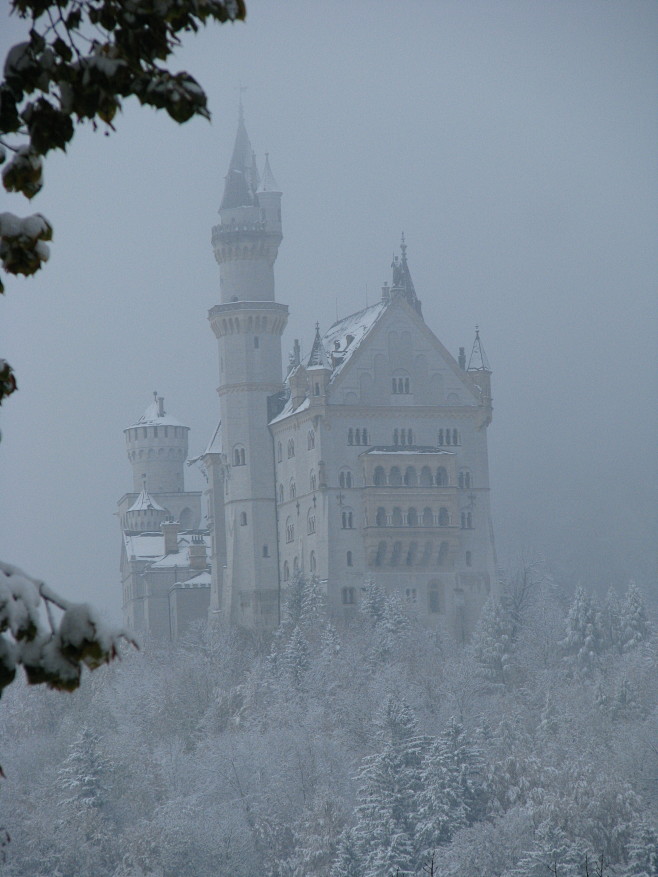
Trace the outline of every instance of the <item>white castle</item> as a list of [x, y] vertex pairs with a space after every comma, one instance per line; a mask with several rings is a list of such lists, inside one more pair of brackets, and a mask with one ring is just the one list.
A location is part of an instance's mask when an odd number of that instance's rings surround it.
[[318, 577], [334, 617], [349, 618], [357, 609], [365, 583], [371, 581], [414, 602], [429, 623], [442, 623], [461, 638], [471, 629], [495, 581], [495, 557], [490, 505], [486, 430], [492, 418], [491, 372], [477, 331], [468, 365], [462, 347], [456, 360], [425, 324], [408, 265], [404, 240], [392, 266], [392, 283], [383, 287], [380, 301], [333, 324], [323, 336], [317, 325], [310, 355], [302, 361], [298, 341], [283, 379], [281, 341], [289, 308], [275, 300], [274, 265], [282, 238], [281, 196], [267, 159], [260, 179], [242, 113], [212, 243], [220, 274], [220, 303], [208, 312], [219, 347], [220, 421], [207, 449], [199, 458], [207, 478], [207, 516], [202, 525], [201, 493], [183, 490], [188, 429], [165, 414], [163, 398], [157, 396], [139, 421], [124, 431], [134, 476], [133, 491], [119, 500], [119, 517], [123, 534], [122, 567], [124, 619], [129, 628], [161, 638], [176, 638], [190, 621], [210, 615], [252, 629], [271, 629], [279, 623], [283, 593], [299, 574]]

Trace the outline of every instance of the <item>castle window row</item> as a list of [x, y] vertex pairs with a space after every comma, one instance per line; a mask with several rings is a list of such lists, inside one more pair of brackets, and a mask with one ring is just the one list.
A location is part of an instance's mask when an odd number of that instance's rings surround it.
[[410, 394], [410, 379], [407, 377], [392, 377], [392, 393], [395, 395]]
[[349, 428], [347, 436], [347, 444], [351, 445], [368, 446], [368, 431], [364, 428]]
[[154, 461], [156, 457], [160, 458], [177, 459], [184, 458], [186, 452], [181, 448], [165, 448], [161, 447], [157, 449], [151, 448], [145, 449], [141, 447], [138, 451], [134, 451], [129, 452], [128, 456], [131, 461], [138, 459], [142, 459], [146, 458]]
[[[441, 614], [445, 612], [445, 593], [443, 584], [438, 582], [430, 582], [427, 589], [428, 611], [433, 614]], [[341, 601], [343, 605], [352, 606], [356, 604], [356, 589], [353, 587], [343, 587], [341, 590]], [[417, 602], [418, 593], [416, 588], [405, 588], [405, 594], [408, 599], [413, 602]]]
[[392, 466], [387, 473], [383, 466], [376, 466], [373, 473], [373, 486], [383, 486], [430, 487], [434, 486], [441, 487], [449, 487], [449, 480], [446, 468], [441, 466], [434, 471], [428, 466], [423, 466], [419, 474], [415, 466], [407, 466], [402, 474], [400, 466]]
[[411, 428], [403, 428], [399, 429], [395, 428], [393, 432], [393, 445], [397, 447], [411, 446], [413, 443], [413, 432]]
[[406, 544], [400, 540], [389, 542], [382, 540], [371, 553], [371, 566], [378, 567], [388, 566], [393, 567], [427, 567], [432, 566], [448, 568], [449, 564], [449, 546], [447, 541], [441, 542], [438, 548], [431, 542], [427, 542], [422, 545], [414, 540]]
[[447, 527], [451, 526], [450, 514], [447, 508], [441, 507], [436, 515], [430, 507], [423, 508], [421, 515], [415, 507], [409, 507], [405, 514], [401, 507], [394, 507], [390, 514], [383, 506], [377, 509], [375, 522], [377, 527], [401, 527], [405, 526], [414, 527]]
[[438, 434], [438, 446], [457, 446], [461, 445], [461, 436], [459, 430], [452, 428], [454, 429], [439, 429]]

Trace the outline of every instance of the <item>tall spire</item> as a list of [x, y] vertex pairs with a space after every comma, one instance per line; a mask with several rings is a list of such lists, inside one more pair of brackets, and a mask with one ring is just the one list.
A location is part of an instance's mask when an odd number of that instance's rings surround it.
[[240, 93], [238, 128], [228, 172], [225, 179], [225, 186], [220, 209], [255, 205], [256, 195], [259, 180], [254, 155], [244, 122], [244, 114], [241, 95]]
[[402, 257], [394, 256], [391, 266], [393, 273], [393, 280], [392, 284], [393, 290], [398, 290], [406, 299], [411, 306], [422, 316], [420, 300], [417, 297], [407, 261], [407, 246], [404, 233], [402, 231], [400, 248]]
[[308, 360], [307, 367], [319, 366], [325, 368], [329, 368], [329, 362], [326, 351], [322, 342], [320, 332], [319, 323], [316, 323], [316, 329], [315, 336], [311, 352]]
[[261, 182], [258, 191], [261, 192], [275, 192], [279, 193], [281, 191], [272, 173], [269, 161], [269, 153], [265, 153], [265, 163]]
[[482, 344], [479, 333], [479, 326], [475, 326], [475, 338], [468, 365], [468, 371], [491, 372], [490, 365]]

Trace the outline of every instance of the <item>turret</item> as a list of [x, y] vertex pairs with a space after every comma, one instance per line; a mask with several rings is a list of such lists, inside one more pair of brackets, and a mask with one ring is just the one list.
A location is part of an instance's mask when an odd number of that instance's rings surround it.
[[328, 356], [321, 339], [319, 324], [316, 323], [316, 331], [312, 349], [307, 366], [307, 376], [309, 387], [309, 396], [311, 405], [325, 404], [328, 387], [332, 372]]
[[164, 399], [154, 391], [154, 400], [135, 424], [124, 430], [128, 457], [133, 467], [133, 491], [138, 493], [144, 491], [155, 494], [164, 493], [178, 493], [184, 491], [184, 465], [188, 452], [188, 427], [181, 424], [167, 414], [164, 408]]
[[476, 325], [476, 334], [468, 364], [467, 372], [482, 394], [484, 404], [491, 408], [491, 369], [480, 338], [479, 327]]
[[133, 504], [125, 513], [122, 525], [125, 530], [137, 532], [158, 532], [163, 522], [168, 516], [168, 512], [154, 500], [147, 491], [145, 485]]

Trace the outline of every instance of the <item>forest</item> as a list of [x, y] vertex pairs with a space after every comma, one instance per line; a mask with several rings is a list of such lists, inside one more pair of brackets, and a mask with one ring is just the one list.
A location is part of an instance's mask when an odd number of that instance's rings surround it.
[[463, 645], [418, 620], [413, 604], [367, 583], [355, 619], [339, 626], [328, 617], [318, 581], [299, 578], [290, 590], [283, 624], [269, 639], [243, 635], [234, 629], [196, 627], [175, 648], [149, 643], [91, 677], [72, 695], [11, 685], [0, 708], [3, 768], [0, 824], [12, 839], [3, 846], [6, 877], [217, 877], [306, 877], [371, 877], [431, 873], [453, 877], [572, 877], [585, 875], [658, 876], [658, 688], [655, 629], [638, 587], [597, 597], [579, 588], [571, 595], [535, 563], [510, 576], [500, 599], [488, 601], [475, 635]]

